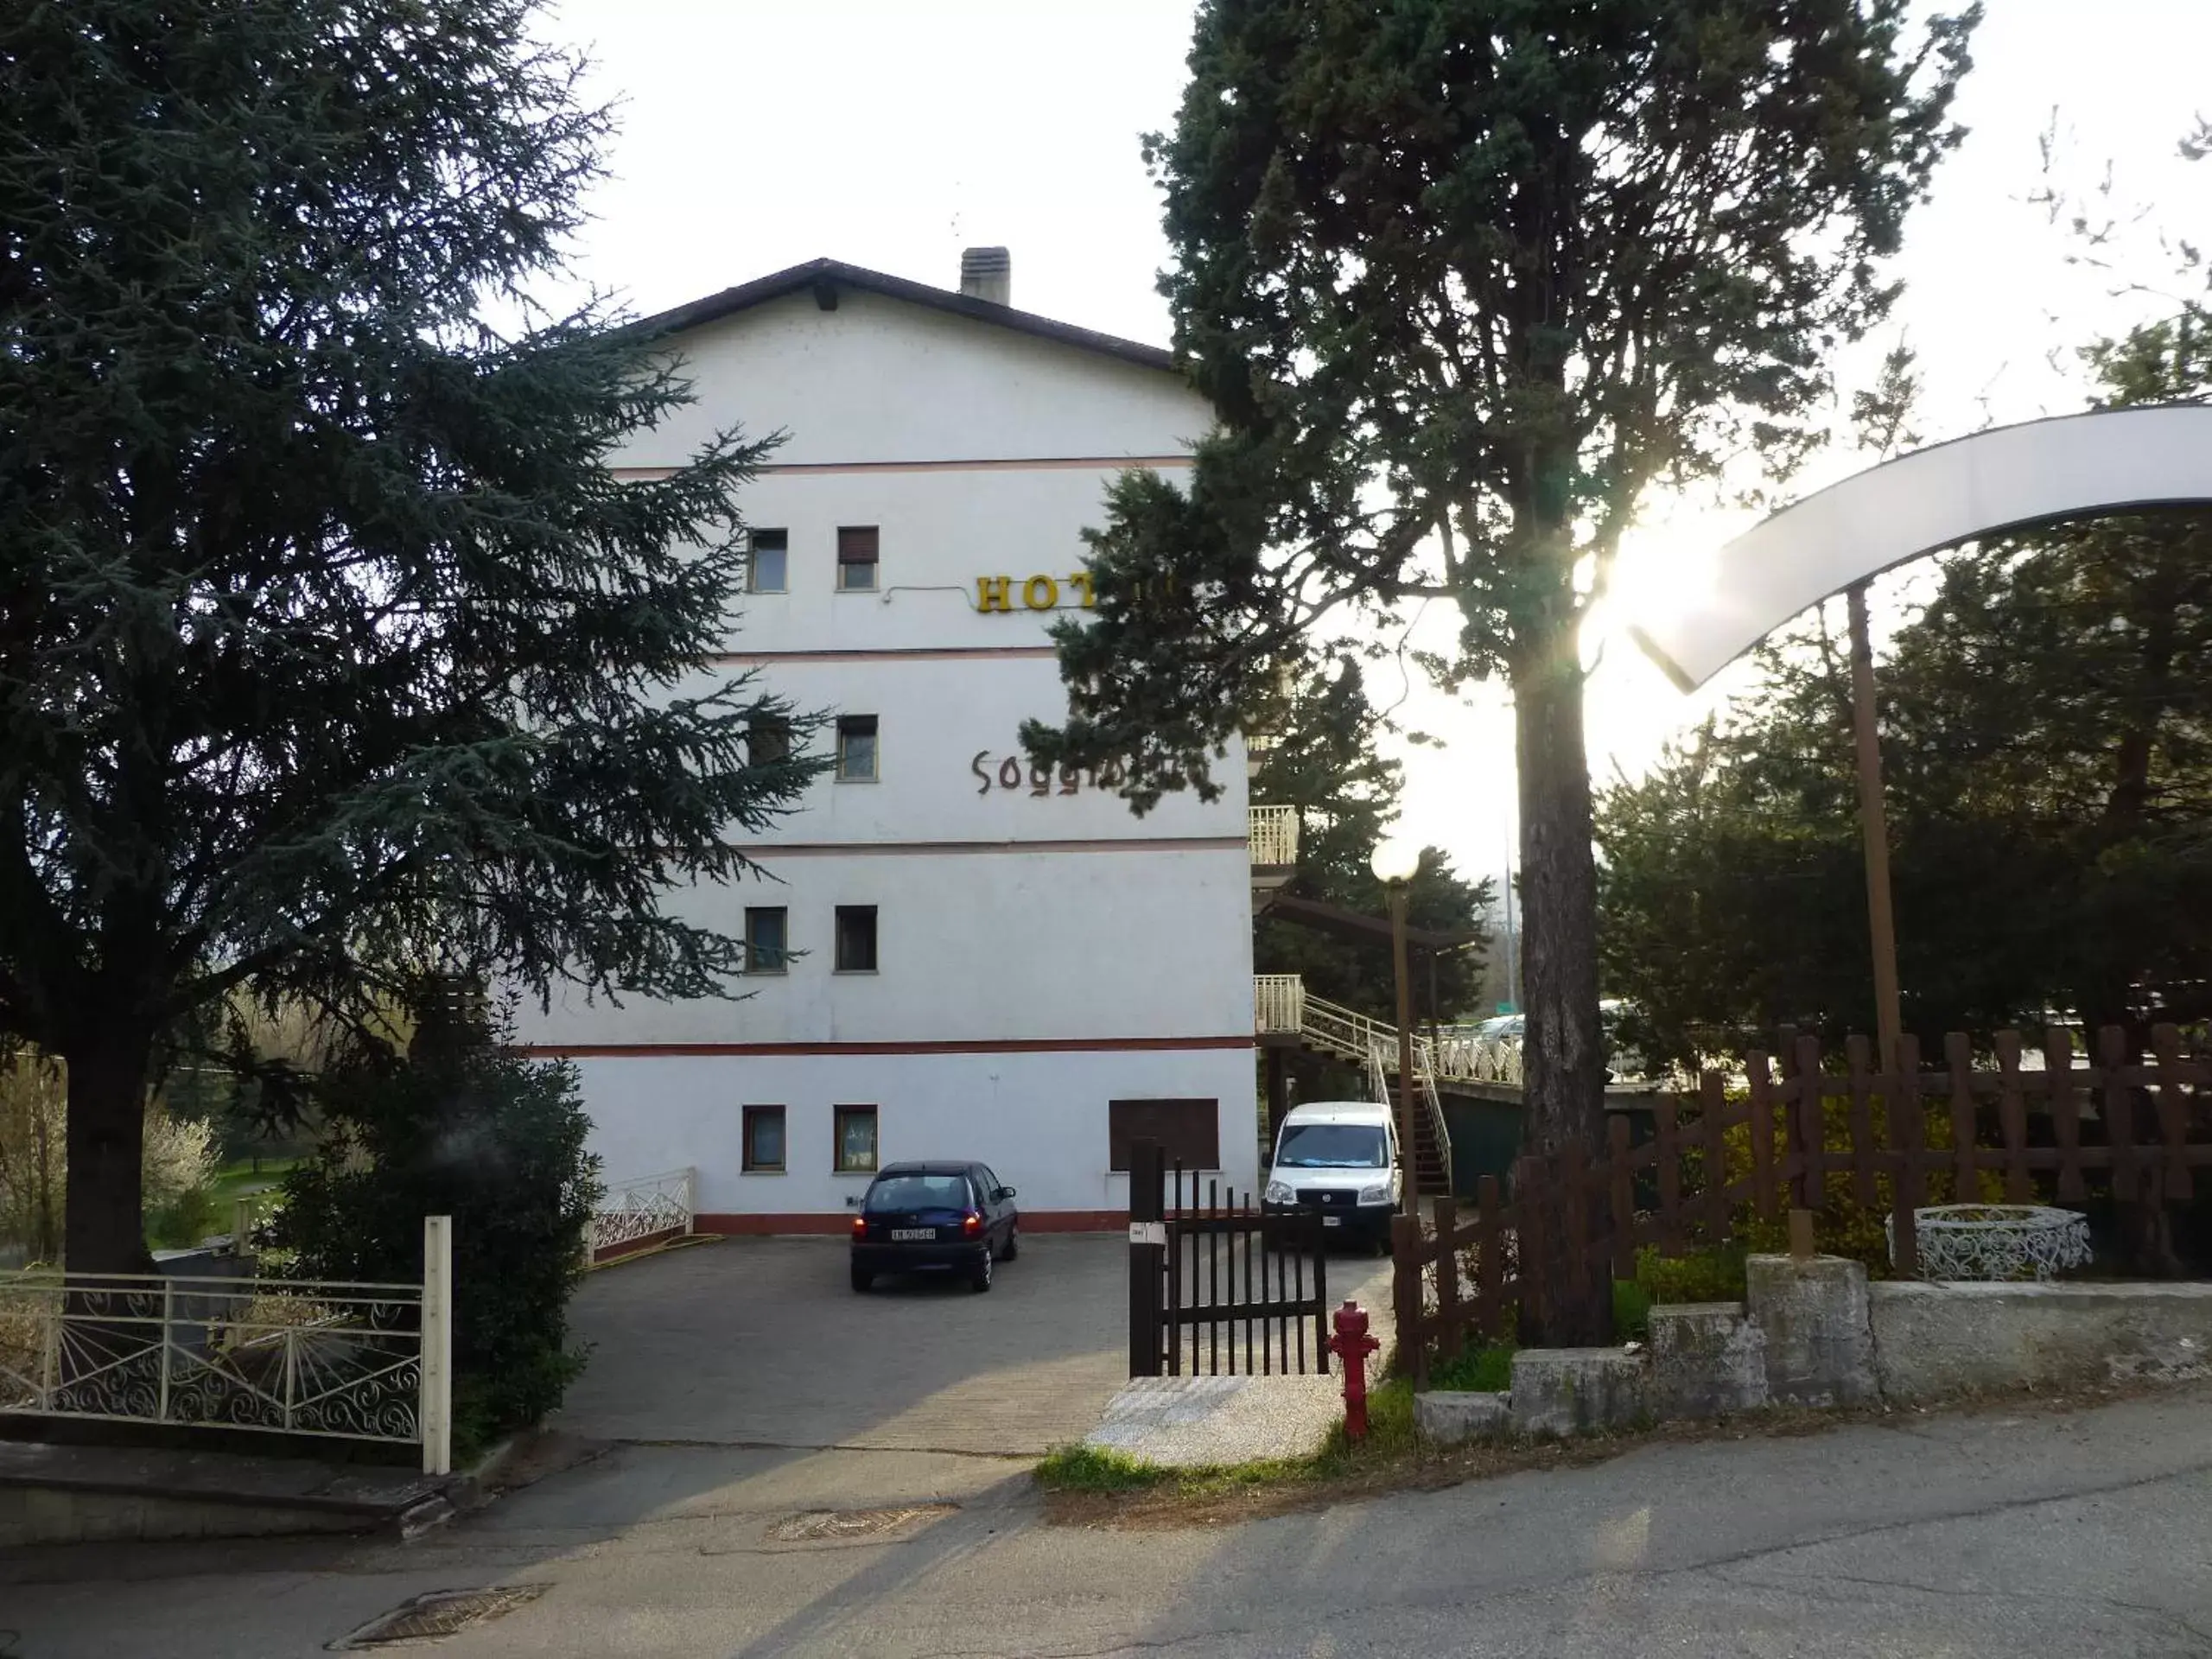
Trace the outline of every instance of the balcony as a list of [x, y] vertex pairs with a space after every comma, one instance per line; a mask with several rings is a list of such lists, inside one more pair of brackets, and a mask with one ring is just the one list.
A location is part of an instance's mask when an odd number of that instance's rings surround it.
[[1287, 806], [1255, 806], [1248, 810], [1248, 836], [1253, 896], [1260, 905], [1287, 882], [1294, 870], [1297, 859], [1299, 823], [1296, 810]]

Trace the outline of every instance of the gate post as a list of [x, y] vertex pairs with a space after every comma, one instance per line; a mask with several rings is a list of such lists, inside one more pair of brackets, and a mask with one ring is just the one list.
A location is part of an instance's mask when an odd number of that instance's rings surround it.
[[420, 1321], [422, 1350], [419, 1373], [418, 1424], [422, 1438], [423, 1473], [433, 1475], [448, 1475], [451, 1464], [452, 1281], [451, 1217], [427, 1216], [423, 1223], [424, 1259]]
[[1129, 1374], [1132, 1377], [1160, 1376], [1162, 1357], [1160, 1294], [1167, 1238], [1164, 1209], [1165, 1160], [1163, 1149], [1156, 1141], [1138, 1137], [1129, 1145]]

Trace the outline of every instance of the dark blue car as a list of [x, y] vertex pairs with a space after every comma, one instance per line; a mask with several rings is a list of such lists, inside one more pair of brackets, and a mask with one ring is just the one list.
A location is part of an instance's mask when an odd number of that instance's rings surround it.
[[979, 1293], [990, 1289], [995, 1262], [1014, 1260], [1019, 1249], [1019, 1220], [1014, 1191], [985, 1166], [956, 1160], [892, 1164], [875, 1174], [851, 1228], [851, 1281], [855, 1292], [866, 1293], [882, 1274], [925, 1271], [957, 1272]]

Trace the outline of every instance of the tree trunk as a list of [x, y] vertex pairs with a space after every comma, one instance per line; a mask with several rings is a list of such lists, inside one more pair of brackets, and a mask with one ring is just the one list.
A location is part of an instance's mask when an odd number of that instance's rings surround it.
[[142, 1273], [152, 1270], [143, 1222], [143, 1166], [145, 1103], [152, 1034], [110, 1027], [97, 1039], [87, 1039], [66, 1052], [67, 1177], [63, 1259], [66, 1268], [73, 1273]]
[[[1582, 677], [1571, 608], [1553, 613], [1548, 639], [1525, 631], [1514, 667], [1522, 889], [1522, 969], [1526, 1014], [1522, 1054], [1524, 1152], [1550, 1153], [1579, 1141], [1593, 1154], [1604, 1145], [1604, 1052], [1599, 1007], [1592, 795], [1585, 743]], [[1536, 1313], [1537, 1330], [1522, 1330], [1522, 1343], [1559, 1346], [1600, 1345], [1611, 1338], [1610, 1276], [1599, 1268], [1587, 1274], [1584, 1295], [1553, 1295]]]

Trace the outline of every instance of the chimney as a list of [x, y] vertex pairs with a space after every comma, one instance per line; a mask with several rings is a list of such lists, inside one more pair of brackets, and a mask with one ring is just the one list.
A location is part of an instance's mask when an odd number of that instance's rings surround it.
[[1010, 253], [1005, 247], [981, 247], [964, 250], [962, 257], [960, 290], [965, 296], [1003, 306], [1010, 304]]

